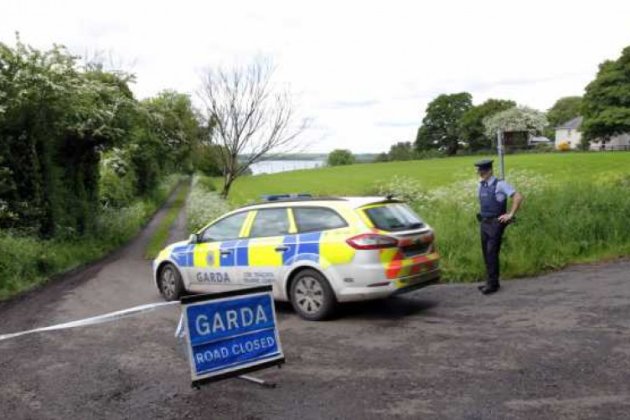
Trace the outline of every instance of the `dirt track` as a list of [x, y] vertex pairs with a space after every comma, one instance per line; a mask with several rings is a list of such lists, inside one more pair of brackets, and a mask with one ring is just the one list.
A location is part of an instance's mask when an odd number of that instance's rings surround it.
[[[179, 308], [169, 308], [109, 324], [22, 337], [0, 343], [0, 417], [9, 419], [166, 418], [297, 418], [304, 419], [338, 418], [552, 419], [563, 418], [630, 418], [630, 261], [579, 267], [533, 279], [506, 282], [498, 295], [482, 297], [473, 285], [439, 285], [396, 299], [345, 306], [337, 320], [319, 323], [301, 321], [286, 304], [278, 307], [282, 342], [288, 362], [283, 368], [264, 371], [256, 375], [277, 383], [277, 389], [266, 389], [234, 378], [196, 390], [190, 388], [188, 364], [173, 335], [179, 315]], [[161, 299], [150, 280], [150, 264], [141, 257], [150, 233], [164, 213], [163, 209], [135, 241], [98, 264], [67, 276], [21, 298], [0, 305], [0, 334], [78, 319]], [[182, 238], [184, 219], [180, 216], [171, 238]]]

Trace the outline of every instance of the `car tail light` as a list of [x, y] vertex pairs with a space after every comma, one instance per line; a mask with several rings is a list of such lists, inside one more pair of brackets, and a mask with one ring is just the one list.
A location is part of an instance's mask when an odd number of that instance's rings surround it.
[[435, 241], [435, 233], [432, 231], [431, 231], [426, 234], [422, 236], [422, 241], [425, 243], [431, 243]]
[[377, 234], [364, 234], [358, 235], [348, 239], [346, 242], [351, 246], [356, 249], [364, 250], [377, 249], [396, 247], [398, 246], [398, 240], [395, 238], [389, 236]]

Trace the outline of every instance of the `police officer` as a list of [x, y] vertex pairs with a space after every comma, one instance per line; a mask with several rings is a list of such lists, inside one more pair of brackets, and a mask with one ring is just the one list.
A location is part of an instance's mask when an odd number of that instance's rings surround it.
[[[480, 180], [478, 191], [480, 206], [480, 211], [477, 216], [480, 223], [481, 244], [487, 275], [486, 284], [478, 287], [480, 291], [485, 295], [494, 293], [499, 290], [499, 256], [503, 232], [508, 224], [512, 221], [523, 200], [523, 196], [508, 183], [493, 176], [492, 160], [482, 160], [475, 163]], [[511, 210], [507, 212], [507, 197], [512, 197]]]

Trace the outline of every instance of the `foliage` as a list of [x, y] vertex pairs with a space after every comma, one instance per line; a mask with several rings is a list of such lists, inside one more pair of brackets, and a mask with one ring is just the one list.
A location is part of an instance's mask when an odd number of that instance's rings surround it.
[[350, 165], [354, 163], [355, 159], [353, 155], [350, 150], [344, 149], [336, 149], [329, 153], [327, 160], [327, 166], [335, 166]]
[[106, 207], [113, 207], [118, 208], [123, 207], [132, 202], [136, 195], [136, 190], [137, 178], [131, 159], [129, 148], [113, 148], [112, 150], [103, 153], [100, 160], [99, 171], [100, 175], [99, 180], [99, 193], [101, 204]]
[[154, 193], [164, 175], [177, 171], [191, 171], [193, 147], [208, 131], [202, 128], [188, 96], [168, 91], [140, 103], [134, 99], [128, 84], [133, 81], [133, 76], [120, 72], [106, 72], [99, 66], [79, 67], [77, 60], [64, 47], [56, 46], [47, 51], [40, 51], [24, 44], [18, 39], [14, 48], [0, 43], [0, 228], [18, 229], [45, 237], [59, 236], [72, 237], [91, 233], [101, 205], [117, 207], [127, 206], [136, 196], [148, 196]]
[[0, 300], [4, 299], [42, 283], [55, 274], [66, 271], [99, 258], [128, 241], [139, 231], [171, 191], [174, 184], [178, 179], [174, 177], [168, 177], [158, 186], [153, 197], [137, 199], [123, 208], [108, 207], [101, 210], [96, 217], [92, 235], [88, 235], [70, 240], [63, 238], [42, 239], [34, 236], [26, 236], [15, 231], [5, 230], [0, 231]]
[[220, 146], [212, 144], [208, 144], [207, 142], [199, 142], [195, 147], [193, 155], [193, 165], [196, 170], [207, 176], [222, 176], [223, 172], [221, 168]]
[[15, 48], [0, 44], [0, 147], [5, 177], [11, 178], [0, 198], [5, 203], [10, 213], [16, 215], [12, 220], [2, 217], [0, 228], [30, 228], [45, 236], [63, 233], [84, 233], [91, 229], [91, 218], [98, 206], [98, 176], [99, 152], [120, 142], [124, 133], [126, 121], [124, 113], [133, 105], [126, 84], [131, 78], [123, 74], [110, 74], [106, 77], [97, 71], [79, 71], [75, 58], [62, 47], [56, 46], [50, 50], [42, 52], [24, 45], [18, 38]]
[[558, 99], [555, 103], [547, 112], [547, 117], [549, 125], [544, 131], [544, 135], [552, 140], [555, 135], [555, 131], [556, 127], [571, 120], [572, 119], [582, 115], [582, 97], [578, 96], [571, 96], [569, 97], [565, 97]]
[[214, 186], [209, 178], [198, 175], [193, 176], [191, 191], [186, 202], [187, 226], [189, 233], [196, 232], [207, 224], [230, 210], [229, 204], [216, 193]]
[[496, 137], [496, 133], [492, 136], [487, 135], [483, 121], [487, 118], [505, 110], [515, 107], [516, 103], [510, 100], [493, 99], [489, 99], [481, 104], [473, 107], [469, 109], [464, 113], [459, 121], [460, 138], [466, 143], [470, 151], [485, 150], [491, 149]]
[[545, 114], [539, 111], [523, 106], [518, 106], [498, 113], [484, 119], [485, 132], [488, 137], [495, 136], [499, 130], [503, 133], [506, 139], [504, 143], [514, 145], [519, 144], [523, 146], [527, 144], [528, 135], [539, 134], [548, 124]]
[[390, 147], [390, 149], [387, 155], [387, 161], [399, 161], [412, 160], [416, 157], [414, 148], [411, 142], [398, 142]]
[[583, 101], [583, 114], [584, 118], [581, 128], [585, 141], [591, 140], [595, 141], [600, 140], [605, 142], [613, 136], [630, 132], [630, 46], [624, 49], [620, 58], [615, 61], [606, 61], [601, 64], [596, 78], [587, 86]]
[[162, 164], [170, 165], [169, 172], [191, 173], [193, 169], [193, 152], [206, 134], [202, 126], [200, 116], [194, 108], [188, 95], [169, 90], [164, 90], [154, 97], [145, 100], [141, 103], [146, 109], [150, 118], [150, 126], [159, 142], [164, 148], [165, 153], [162, 157]]
[[453, 94], [443, 94], [434, 99], [428, 106], [426, 110], [426, 114], [418, 131], [415, 143], [416, 149], [420, 151], [424, 150], [437, 149], [444, 150], [447, 155], [455, 155], [460, 145], [461, 138], [459, 131], [459, 122], [464, 113], [472, 107], [472, 97], [470, 93], [464, 92]]

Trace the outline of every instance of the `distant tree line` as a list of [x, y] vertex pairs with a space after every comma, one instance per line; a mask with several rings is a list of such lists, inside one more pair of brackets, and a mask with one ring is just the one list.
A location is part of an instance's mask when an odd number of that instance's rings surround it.
[[[429, 103], [422, 123], [418, 130], [414, 145], [417, 152], [438, 151], [445, 155], [454, 155], [461, 152], [473, 152], [491, 149], [496, 143], [496, 130], [500, 128], [505, 131], [507, 135], [514, 138], [507, 139], [523, 146], [527, 145], [528, 134], [540, 134], [548, 123], [544, 114], [538, 111], [525, 107], [518, 107], [514, 101], [503, 99], [489, 99], [475, 107], [472, 102], [472, 95], [467, 92], [452, 94], [442, 94]], [[489, 125], [494, 127], [489, 130]]]
[[630, 132], [630, 47], [626, 47], [618, 60], [607, 60], [601, 64], [595, 79], [586, 86], [584, 96], [572, 96], [560, 98], [545, 114], [525, 107], [518, 107], [514, 101], [506, 99], [490, 99], [478, 105], [473, 105], [471, 93], [465, 92], [439, 95], [428, 104], [412, 149], [409, 142], [399, 142], [391, 146], [390, 152], [379, 155], [378, 160], [405, 160], [438, 155], [451, 155], [491, 149], [495, 144], [497, 128], [504, 124], [508, 127], [519, 127], [519, 132], [512, 132], [522, 134], [521, 142], [531, 134], [543, 134], [553, 141], [556, 127], [578, 116], [582, 116], [582, 149], [587, 150], [591, 142], [606, 142], [613, 136]]

